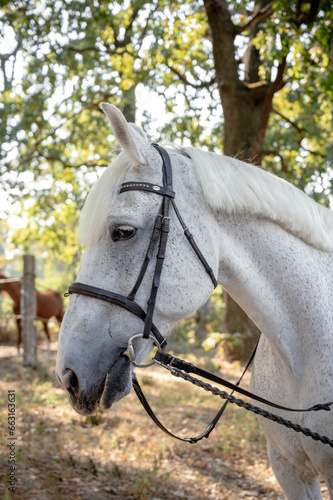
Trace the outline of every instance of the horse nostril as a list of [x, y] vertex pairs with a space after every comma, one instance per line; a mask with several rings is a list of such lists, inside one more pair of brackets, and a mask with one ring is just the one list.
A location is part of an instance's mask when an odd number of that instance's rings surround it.
[[79, 384], [78, 378], [75, 373], [70, 369], [66, 369], [64, 374], [61, 380], [63, 386], [70, 394], [74, 395], [77, 391]]

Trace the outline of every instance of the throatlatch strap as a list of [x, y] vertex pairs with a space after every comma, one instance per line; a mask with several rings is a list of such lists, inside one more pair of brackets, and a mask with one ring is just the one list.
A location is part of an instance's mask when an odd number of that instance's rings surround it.
[[197, 256], [204, 267], [207, 273], [210, 277], [212, 281], [215, 289], [218, 284], [213, 271], [206, 260], [195, 241], [194, 237], [190, 232], [179, 212], [174, 200], [172, 200], [172, 205], [179, 221], [184, 231], [185, 236], [192, 247]]

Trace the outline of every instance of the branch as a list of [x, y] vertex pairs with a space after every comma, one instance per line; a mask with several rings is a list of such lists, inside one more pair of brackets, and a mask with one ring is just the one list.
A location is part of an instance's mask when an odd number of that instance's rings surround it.
[[[38, 147], [47, 139], [55, 135], [56, 131], [72, 120], [77, 116], [81, 114], [84, 110], [88, 109], [97, 108], [99, 109], [99, 105], [104, 102], [115, 94], [105, 94], [97, 101], [89, 104], [85, 106], [80, 110], [74, 113], [63, 121], [58, 125], [54, 127], [45, 135], [39, 139], [34, 143], [33, 148], [22, 157], [20, 161], [21, 166], [31, 161], [34, 156], [35, 152], [42, 154], [38, 151]], [[64, 102], [63, 100], [59, 106]]]
[[[106, 50], [102, 53], [106, 53], [110, 55], [122, 55], [126, 53], [133, 56], [126, 48], [122, 48], [124, 49], [121, 51], [117, 48], [121, 46], [119, 45], [118, 44], [116, 49], [111, 49], [109, 45], [104, 41], [102, 42]], [[91, 51], [94, 52], [102, 52], [101, 49], [100, 49], [95, 46], [88, 47], [82, 48], [77, 48], [72, 46], [68, 46], [66, 50], [72, 51], [76, 53], [82, 53]]]
[[124, 43], [126, 40], [126, 44], [130, 42], [131, 40], [131, 32], [134, 22], [137, 18], [139, 14], [141, 9], [145, 4], [147, 2], [138, 2], [138, 5], [135, 6], [135, 2], [131, 2], [132, 4], [133, 12], [128, 25], [126, 28], [125, 32]]
[[[3, 74], [4, 88], [5, 91], [10, 90], [11, 86], [14, 76], [15, 65], [16, 61], [16, 57], [21, 45], [22, 41], [22, 40], [20, 37], [16, 38], [17, 42], [17, 44], [15, 48], [14, 48], [12, 52], [3, 54], [0, 54], [1, 70]], [[6, 63], [12, 56], [14, 57], [14, 61], [12, 67], [12, 72], [11, 76], [7, 79], [6, 70]]]
[[208, 82], [202, 82], [199, 84], [194, 84], [188, 81], [184, 75], [182, 74], [176, 69], [168, 63], [166, 63], [166, 66], [176, 75], [177, 75], [180, 80], [187, 85], [197, 89], [208, 88], [216, 82], [216, 78], [214, 77]]
[[314, 151], [304, 147], [301, 143], [303, 141], [300, 141], [300, 147], [301, 149], [309, 154], [323, 158], [325, 160], [327, 160], [327, 155], [322, 153], [318, 151]]
[[302, 146], [302, 142], [305, 137], [306, 139], [306, 136], [311, 136], [311, 134], [308, 130], [303, 127], [300, 127], [294, 122], [283, 115], [280, 112], [273, 108], [272, 111], [273, 112], [279, 116], [297, 130], [301, 137], [297, 140], [300, 149], [302, 149], [308, 153], [313, 155], [315, 156], [319, 156], [325, 159], [328, 157], [324, 154], [318, 151], [309, 150], [309, 149]]
[[272, 107], [272, 112], [276, 114], [281, 117], [281, 118], [287, 122], [293, 127], [301, 134], [302, 134], [307, 131], [302, 127], [300, 127], [294, 122], [285, 116], [277, 110], [273, 108]]
[[1, 66], [1, 71], [3, 75], [4, 88], [4, 92], [5, 91], [9, 90], [9, 86], [7, 77], [6, 72], [5, 62], [7, 62], [4, 59], [0, 58]]
[[156, 6], [150, 11], [148, 16], [146, 20], [146, 23], [143, 29], [141, 29], [141, 33], [139, 38], [140, 44], [140, 49], [141, 47], [143, 42], [148, 28], [149, 22], [152, 18], [156, 11], [158, 11], [159, 6], [159, 2], [157, 2]]
[[95, 46], [82, 48], [76, 48], [68, 45], [67, 50], [76, 52], [77, 53], [83, 53], [89, 51], [100, 52], [100, 50], [96, 47]]
[[[260, 156], [264, 155], [265, 156], [276, 156], [280, 158], [281, 166], [281, 171], [287, 173], [289, 172], [288, 167], [283, 156], [279, 151], [273, 150], [263, 150], [260, 152]], [[308, 153], [315, 156], [325, 159], [328, 157], [324, 155], [324, 154], [306, 149], [300, 145], [300, 149], [301, 148]]]
[[262, 21], [269, 17], [274, 11], [273, 6], [272, 8], [273, 2], [271, 2], [260, 10], [256, 15], [245, 24], [241, 26], [236, 26], [235, 29], [236, 33], [239, 34], [245, 31], [248, 31]]
[[[125, 35], [123, 40], [118, 40], [119, 31], [117, 27], [112, 26], [114, 33], [115, 41], [115, 45], [116, 49], [125, 47], [129, 44], [133, 42], [132, 40], [133, 32], [132, 33], [134, 23], [137, 19], [142, 9], [147, 3], [152, 3], [148, 0], [139, 0], [135, 6], [135, 2], [131, 2], [133, 11], [128, 24], [125, 30]], [[149, 13], [144, 33], [140, 36], [144, 36], [147, 28], [148, 22], [152, 13], [153, 13], [157, 10], [159, 6], [159, 1], [153, 10]], [[140, 29], [140, 30], [142, 34], [142, 29]]]
[[[324, 154], [318, 151], [314, 151], [304, 147], [302, 144], [303, 140], [307, 136], [311, 136], [311, 133], [304, 128], [305, 127], [300, 127], [294, 122], [280, 113], [280, 112], [273, 108], [272, 107], [272, 112], [278, 115], [279, 116], [293, 127], [299, 133], [300, 137], [296, 140], [299, 146], [299, 149], [301, 149], [307, 153], [316, 156], [320, 157], [324, 159], [327, 159], [327, 155]], [[277, 152], [273, 151], [262, 151], [262, 154], [267, 154], [279, 156], [281, 155]], [[282, 162], [282, 156], [281, 158], [281, 164]]]
[[107, 167], [108, 165], [109, 164], [104, 164], [94, 163], [91, 161], [84, 162], [80, 164], [75, 165], [71, 164], [69, 164], [59, 158], [56, 158], [49, 155], [44, 154], [38, 151], [40, 157], [44, 158], [45, 159], [49, 162], [57, 161], [58, 162], [65, 168], [74, 169], [78, 169], [84, 166], [89, 167], [87, 168]]
[[269, 88], [269, 82], [265, 80], [260, 81], [251, 83], [243, 82], [244, 87], [250, 91], [249, 98], [250, 98], [254, 101], [258, 100], [262, 100], [266, 98], [267, 92]]
[[253, 12], [249, 10], [245, 9], [237, 9], [235, 8], [230, 10], [230, 14], [231, 16], [236, 15], [243, 15], [249, 17], [253, 15]]
[[282, 154], [277, 151], [273, 150], [262, 150], [261, 153], [261, 155], [268, 156], [276, 156], [280, 158], [281, 166], [281, 171], [286, 172], [288, 172], [288, 169]]
[[[310, 8], [308, 12], [307, 13], [301, 12], [293, 21], [296, 26], [299, 27], [303, 24], [308, 25], [312, 23], [315, 20], [318, 13], [319, 8], [320, 4], [320, 0], [312, 0], [310, 4]], [[300, 13], [302, 2], [302, 0], [301, 0], [298, 5], [298, 10]]]
[[286, 85], [286, 81], [283, 77], [286, 65], [286, 57], [283, 57], [282, 61], [279, 64], [275, 80], [271, 83], [267, 89], [265, 100], [264, 102], [260, 120], [257, 130], [256, 136], [253, 142], [253, 145], [250, 151], [250, 155], [256, 163], [260, 163], [260, 162], [264, 140], [268, 124], [269, 116], [272, 110], [272, 103], [275, 93], [282, 89]]

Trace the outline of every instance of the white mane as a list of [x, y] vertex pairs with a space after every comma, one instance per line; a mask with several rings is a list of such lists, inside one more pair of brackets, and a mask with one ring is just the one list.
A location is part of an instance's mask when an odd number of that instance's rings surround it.
[[223, 210], [229, 213], [244, 213], [256, 215], [267, 218], [276, 222], [284, 228], [310, 245], [321, 250], [331, 252], [333, 251], [333, 212], [327, 208], [317, 203], [303, 192], [291, 184], [259, 168], [236, 159], [202, 151], [196, 148], [183, 148], [192, 160], [203, 189], [204, 195], [209, 204], [216, 210]]
[[[323, 251], [333, 251], [333, 212], [317, 203], [296, 187], [283, 180], [256, 167], [233, 158], [206, 152], [196, 148], [183, 148], [182, 151], [191, 158], [206, 200], [215, 210], [230, 213], [243, 213], [256, 215], [275, 221], [285, 229], [309, 244]], [[92, 188], [87, 198], [81, 214], [80, 225], [80, 242], [85, 245], [90, 245], [96, 242], [104, 230], [114, 197], [118, 193], [118, 188], [132, 167], [127, 155], [123, 151], [111, 164]]]

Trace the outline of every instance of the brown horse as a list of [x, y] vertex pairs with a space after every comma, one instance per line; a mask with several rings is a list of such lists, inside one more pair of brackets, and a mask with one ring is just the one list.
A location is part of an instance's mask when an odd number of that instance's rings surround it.
[[[63, 302], [61, 294], [55, 291], [51, 290], [40, 291], [36, 290], [36, 318], [42, 321], [43, 325], [48, 341], [50, 341], [50, 335], [48, 327], [48, 320], [54, 315], [60, 324], [64, 316], [63, 308]], [[5, 291], [12, 299], [14, 303], [13, 306], [13, 311], [15, 315], [20, 317], [21, 307], [21, 292], [22, 280], [10, 282], [0, 283], [0, 292]], [[20, 345], [22, 341], [22, 333], [21, 318], [16, 316], [17, 330], [18, 329], [17, 347], [19, 352]], [[0, 270], [0, 280], [5, 279], [9, 279], [12, 277], [7, 276], [2, 272]]]

